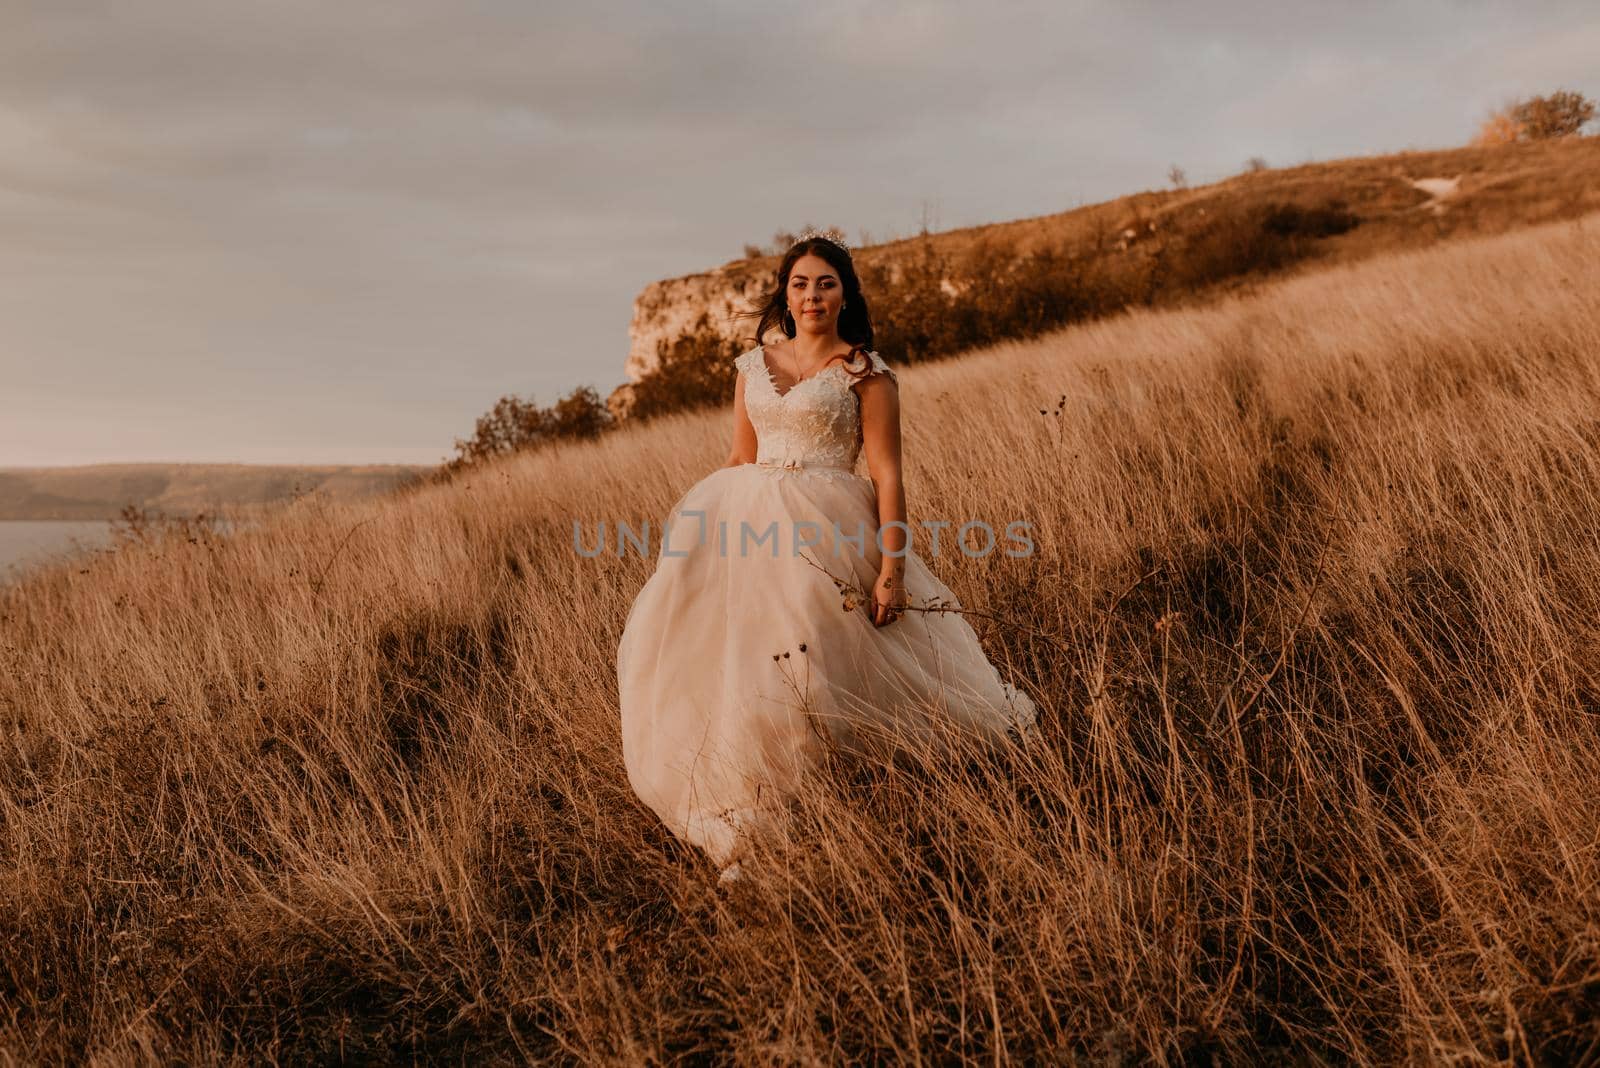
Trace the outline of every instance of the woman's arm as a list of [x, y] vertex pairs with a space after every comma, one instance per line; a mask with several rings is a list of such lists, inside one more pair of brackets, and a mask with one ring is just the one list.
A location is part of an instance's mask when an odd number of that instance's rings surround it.
[[[874, 624], [892, 622], [906, 603], [904, 586], [905, 556], [901, 555], [907, 548], [906, 507], [902, 476], [900, 418], [897, 384], [889, 374], [873, 374], [860, 383], [862, 437], [869, 475], [876, 489], [879, 535], [884, 550], [873, 606]], [[890, 523], [902, 524], [883, 529]]]
[[733, 442], [729, 456], [723, 466], [734, 467], [747, 463], [754, 462], [757, 452], [757, 435], [746, 410], [744, 399], [745, 375], [741, 372], [737, 375], [734, 397], [734, 423]]

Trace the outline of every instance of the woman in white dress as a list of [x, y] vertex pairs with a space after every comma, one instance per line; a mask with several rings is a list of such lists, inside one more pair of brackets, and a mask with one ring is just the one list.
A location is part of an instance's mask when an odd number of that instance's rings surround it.
[[[727, 879], [740, 875], [738, 860], [750, 839], [772, 824], [811, 763], [830, 749], [863, 753], [884, 737], [926, 736], [930, 715], [998, 742], [1034, 731], [1038, 712], [1030, 698], [1000, 678], [960, 611], [906, 610], [961, 603], [908, 544], [901, 462], [898, 389], [895, 373], [871, 347], [873, 328], [847, 248], [839, 241], [808, 235], [785, 254], [757, 330], [757, 340], [782, 333], [736, 358], [733, 446], [726, 464], [686, 490], [669, 512], [657, 566], [630, 609], [617, 652], [623, 755], [632, 788], [675, 834], [705, 851]], [[864, 454], [869, 475], [854, 472]]]

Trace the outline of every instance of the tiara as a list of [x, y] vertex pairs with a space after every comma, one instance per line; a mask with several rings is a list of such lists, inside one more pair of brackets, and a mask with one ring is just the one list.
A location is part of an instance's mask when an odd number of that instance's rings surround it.
[[799, 236], [796, 243], [815, 238], [820, 238], [828, 241], [838, 246], [845, 251], [849, 252], [849, 247], [843, 238], [842, 232], [837, 230], [824, 231], [808, 226]]

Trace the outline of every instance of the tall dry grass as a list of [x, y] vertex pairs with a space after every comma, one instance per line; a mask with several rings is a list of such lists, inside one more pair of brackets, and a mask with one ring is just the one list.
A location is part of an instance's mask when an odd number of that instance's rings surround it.
[[1037, 555], [931, 561], [967, 604], [992, 656], [1020, 674], [1045, 708], [1043, 742], [1004, 756], [956, 755], [922, 769], [828, 766], [795, 810], [795, 833], [729, 891], [632, 798], [620, 761], [613, 658], [623, 619], [652, 561], [574, 553], [571, 522], [654, 519], [725, 454], [728, 414], [681, 416], [372, 503], [299, 502], [272, 525], [224, 540], [193, 533], [35, 576], [0, 602], [0, 701], [7, 738], [0, 780], [0, 1046], [13, 1062], [523, 1058], [581, 1063], [955, 1061], [1577, 1063], [1600, 1052], [1600, 566], [1600, 232], [1594, 217], [1306, 276], [1208, 309], [1133, 314], [903, 375], [910, 516], [1031, 520]]

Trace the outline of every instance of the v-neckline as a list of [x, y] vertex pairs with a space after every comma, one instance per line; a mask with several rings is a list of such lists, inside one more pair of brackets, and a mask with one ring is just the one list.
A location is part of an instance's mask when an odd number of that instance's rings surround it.
[[758, 351], [761, 367], [770, 389], [780, 401], [785, 400], [802, 385], [820, 377], [834, 367], [839, 365], [832, 359], [820, 370], [791, 384], [787, 390], [780, 392], [773, 377], [766, 359], [766, 350], [764, 345], [759, 345]]

